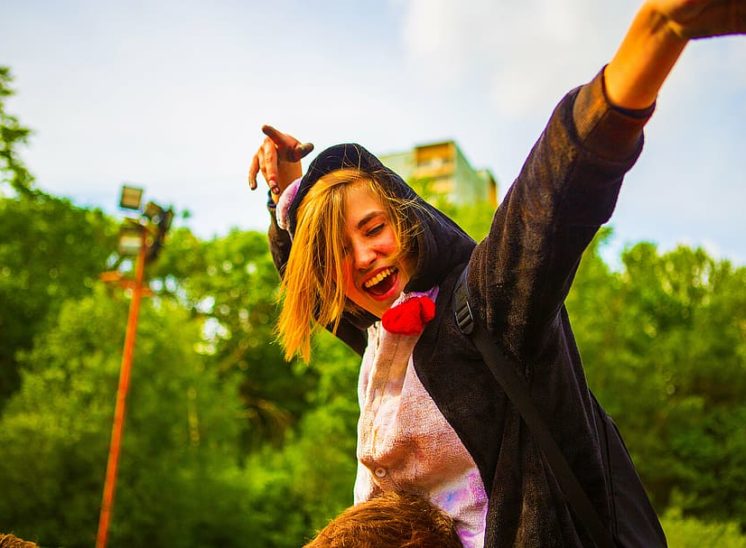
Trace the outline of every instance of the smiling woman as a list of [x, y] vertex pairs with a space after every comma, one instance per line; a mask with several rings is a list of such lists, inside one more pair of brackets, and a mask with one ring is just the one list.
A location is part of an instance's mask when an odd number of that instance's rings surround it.
[[416, 225], [402, 212], [417, 206], [416, 202], [399, 199], [375, 181], [376, 173], [368, 174], [356, 169], [341, 169], [330, 172], [316, 181], [297, 210], [297, 228], [284, 272], [281, 290], [283, 305], [278, 324], [278, 330], [288, 359], [299, 353], [307, 362], [310, 358], [310, 341], [312, 333], [321, 325], [327, 325], [336, 333], [345, 314], [354, 320], [372, 314], [380, 318], [402, 291], [408, 280]]
[[410, 258], [405, 251], [401, 252], [400, 239], [396, 229], [401, 222], [394, 224], [390, 216], [397, 211], [388, 212], [384, 203], [369, 186], [354, 185], [349, 189], [345, 198], [345, 214], [346, 256], [344, 262], [345, 295], [356, 305], [380, 318], [390, 308], [394, 301], [402, 292], [410, 277], [409, 270]]
[[[309, 360], [311, 331], [320, 325], [328, 328], [361, 355], [355, 503], [371, 500], [381, 493], [402, 490], [423, 496], [452, 517], [463, 546], [666, 546], [664, 533], [618, 432], [589, 389], [564, 303], [584, 249], [613, 212], [623, 179], [642, 151], [644, 126], [652, 114], [659, 90], [690, 38], [746, 32], [746, 0], [649, 0], [643, 4], [613, 58], [590, 82], [569, 92], [561, 99], [495, 215], [488, 236], [478, 245], [444, 214], [426, 203], [396, 174], [358, 144], [339, 144], [320, 153], [301, 178], [300, 158], [312, 148], [266, 125], [266, 139], [252, 161], [249, 177], [253, 189], [260, 169], [270, 187], [270, 245], [277, 268], [283, 276], [280, 332], [288, 358], [298, 354]], [[458, 287], [466, 287], [480, 329], [513, 361], [500, 366], [514, 371], [543, 420], [587, 502], [580, 513], [554, 463], [550, 464], [515, 404], [495, 378], [453, 310]], [[410, 314], [418, 321], [399, 321]]]

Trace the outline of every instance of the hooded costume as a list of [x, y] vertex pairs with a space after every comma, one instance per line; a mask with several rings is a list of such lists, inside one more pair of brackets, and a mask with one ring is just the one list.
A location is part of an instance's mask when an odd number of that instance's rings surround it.
[[[599, 228], [611, 217], [623, 177], [641, 153], [643, 126], [654, 110], [628, 111], [612, 107], [604, 95], [603, 72], [588, 84], [569, 92], [559, 103], [513, 185], [496, 211], [488, 236], [478, 246], [450, 219], [420, 199], [404, 181], [359, 144], [338, 145], [319, 154], [301, 180], [286, 213], [289, 232], [294, 233], [296, 210], [313, 183], [332, 170], [350, 167], [372, 174], [375, 180], [402, 198], [418, 200], [422, 208], [410, 208], [403, 214], [416, 216], [420, 228], [416, 240], [417, 265], [402, 298], [427, 291], [436, 301], [435, 315], [420, 334], [380, 349], [386, 335], [375, 317], [344, 315], [336, 335], [364, 357], [360, 383], [361, 416], [358, 435], [360, 468], [356, 485], [356, 500], [380, 489], [416, 489], [447, 510], [451, 495], [471, 494], [467, 505], [460, 508], [475, 521], [483, 520], [484, 538], [465, 527], [459, 533], [466, 546], [592, 546], [582, 524], [575, 518], [525, 424], [488, 369], [471, 340], [457, 328], [451, 306], [453, 289], [467, 264], [470, 299], [500, 346], [518, 362], [536, 405], [601, 518], [622, 546], [666, 546], [665, 537], [617, 430], [589, 391], [563, 302], [569, 290], [583, 251]], [[436, 424], [442, 418], [447, 428], [433, 430], [426, 423], [414, 436], [429, 434], [435, 443], [420, 446], [407, 437], [406, 428], [429, 404], [437, 411]], [[292, 245], [289, 233], [279, 228], [274, 217], [269, 231], [272, 256], [281, 275]], [[368, 431], [393, 433], [382, 461], [376, 461]], [[395, 404], [374, 400], [381, 395], [370, 387], [386, 366], [385, 390], [393, 390]], [[456, 463], [441, 474], [438, 463]], [[455, 482], [461, 487], [452, 492], [442, 487]], [[405, 472], [418, 469], [417, 462], [424, 463], [419, 475]], [[435, 454], [423, 454], [423, 447], [432, 447]], [[392, 454], [405, 460], [384, 460]]]

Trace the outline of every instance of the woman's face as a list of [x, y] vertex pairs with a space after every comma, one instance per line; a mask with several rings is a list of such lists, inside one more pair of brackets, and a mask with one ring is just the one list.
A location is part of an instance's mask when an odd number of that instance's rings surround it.
[[346, 257], [344, 266], [345, 278], [345, 295], [353, 302], [362, 308], [380, 318], [399, 296], [409, 280], [411, 275], [410, 268], [399, 255], [399, 247], [392, 222], [378, 198], [366, 185], [358, 184], [350, 187], [347, 192], [345, 202]]

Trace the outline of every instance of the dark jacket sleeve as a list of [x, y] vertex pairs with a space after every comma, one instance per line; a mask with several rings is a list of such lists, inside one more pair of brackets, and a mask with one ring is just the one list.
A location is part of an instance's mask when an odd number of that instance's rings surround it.
[[497, 210], [488, 236], [476, 248], [470, 261], [469, 287], [489, 328], [517, 358], [530, 358], [540, 342], [545, 326], [555, 318], [568, 292], [582, 254], [598, 229], [612, 214], [623, 177], [639, 156], [643, 142], [642, 128], [654, 109], [631, 111], [614, 108], [605, 97], [602, 72], [588, 84], [572, 91], [564, 97], [554, 111], [547, 126], [531, 151], [520, 173]]
[[288, 232], [279, 227], [276, 216], [276, 207], [270, 202], [268, 202], [268, 208], [270, 215], [270, 224], [268, 234], [270, 251], [275, 267], [282, 278], [289, 258], [291, 246], [291, 239]]
[[[282, 278], [289, 258], [292, 242], [289, 233], [277, 225], [276, 212], [274, 204], [268, 203], [268, 208], [271, 220], [268, 232], [268, 236], [271, 255], [276, 268]], [[337, 329], [335, 335], [349, 346], [357, 353], [362, 355], [367, 344], [367, 337], [365, 331], [357, 327], [347, 318], [343, 317]]]

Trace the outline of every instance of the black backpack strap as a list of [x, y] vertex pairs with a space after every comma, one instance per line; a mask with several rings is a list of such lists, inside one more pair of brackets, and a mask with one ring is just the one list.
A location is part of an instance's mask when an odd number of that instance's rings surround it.
[[503, 352], [472, 309], [473, 303], [470, 304], [467, 283], [468, 266], [462, 273], [454, 291], [453, 307], [457, 325], [464, 334], [470, 335], [488, 367], [524, 420], [545, 458], [576, 517], [580, 519], [597, 547], [602, 548], [612, 548], [616, 546], [609, 531], [603, 524], [588, 496], [570, 467], [537, 408], [530, 396], [526, 382], [518, 375], [519, 367], [517, 363]]

